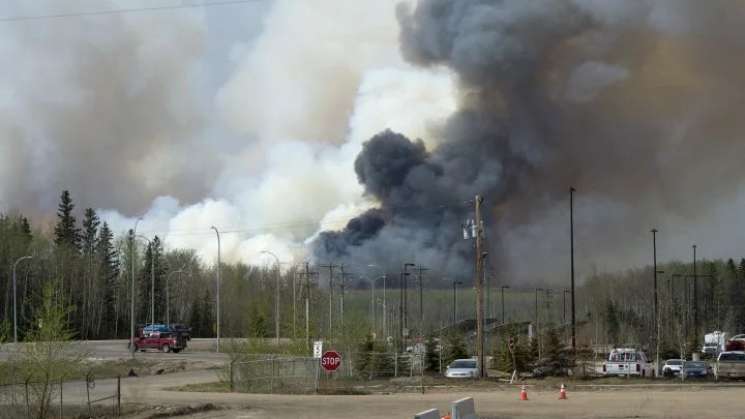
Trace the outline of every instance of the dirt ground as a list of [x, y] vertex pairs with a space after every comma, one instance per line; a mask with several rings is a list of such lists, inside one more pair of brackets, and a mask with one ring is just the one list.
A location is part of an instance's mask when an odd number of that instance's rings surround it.
[[307, 396], [177, 392], [152, 388], [140, 396], [140, 401], [160, 407], [140, 412], [130, 418], [143, 419], [151, 417], [153, 413], [165, 414], [169, 409], [165, 406], [198, 406], [209, 402], [219, 409], [199, 413], [171, 416], [187, 418], [300, 419], [305, 418], [358, 419], [412, 418], [416, 412], [435, 407], [444, 415], [449, 409], [450, 402], [463, 397], [474, 397], [479, 416], [486, 418], [729, 418], [745, 417], [742, 409], [745, 387], [688, 386], [681, 388], [665, 386], [659, 389], [632, 387], [610, 387], [606, 389], [589, 391], [569, 391], [569, 400], [559, 401], [557, 391], [528, 389], [529, 401], [519, 401], [519, 388], [473, 392], [440, 391], [423, 394], [410, 393], [406, 394], [349, 396]]

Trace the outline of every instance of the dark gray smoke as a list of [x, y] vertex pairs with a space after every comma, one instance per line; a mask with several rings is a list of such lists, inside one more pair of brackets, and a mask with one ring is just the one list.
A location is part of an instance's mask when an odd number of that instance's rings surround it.
[[420, 142], [413, 142], [389, 131], [372, 138], [356, 160], [355, 169], [367, 193], [378, 199], [386, 224], [369, 231], [365, 241], [352, 229], [321, 235], [313, 250], [318, 260], [340, 260], [349, 263], [384, 263], [392, 267], [411, 260], [452, 275], [467, 276], [472, 272], [472, 249], [461, 237], [460, 223], [470, 216], [470, 206], [464, 203], [478, 193], [484, 195], [491, 263], [504, 275], [527, 271], [556, 274], [568, 264], [568, 190], [571, 184], [579, 190], [578, 252], [586, 265], [619, 267], [630, 261], [646, 261], [648, 229], [654, 226], [672, 232], [706, 216], [710, 208], [734, 200], [745, 174], [741, 158], [745, 149], [745, 120], [738, 115], [743, 106], [745, 44], [739, 34], [745, 4], [725, 0], [710, 2], [686, 1], [626, 2], [571, 0], [530, 1], [518, 0], [419, 0], [414, 8], [398, 7], [401, 50], [407, 61], [423, 67], [446, 66], [459, 76], [461, 108], [447, 121], [443, 145], [426, 152]]

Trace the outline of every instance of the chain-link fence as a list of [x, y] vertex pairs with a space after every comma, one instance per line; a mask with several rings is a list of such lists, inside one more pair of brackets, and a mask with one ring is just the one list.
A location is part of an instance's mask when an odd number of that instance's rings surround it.
[[0, 385], [0, 418], [17, 418], [78, 417], [118, 417], [121, 413], [121, 382], [119, 377], [106, 380], [106, 386], [97, 386], [95, 377], [89, 372], [83, 380], [72, 380], [66, 381], [62, 379], [43, 381], [24, 380], [20, 377], [14, 377], [16, 380]]
[[322, 367], [319, 359], [310, 357], [265, 356], [243, 361], [235, 361], [229, 364], [226, 378], [233, 390], [241, 392], [262, 393], [310, 394], [317, 393], [332, 393], [336, 394], [364, 392], [371, 388], [386, 385], [393, 379], [400, 378], [403, 384], [411, 386], [421, 386], [424, 372], [424, 354], [411, 354], [364, 352], [343, 355], [342, 362], [335, 371], [327, 371]]

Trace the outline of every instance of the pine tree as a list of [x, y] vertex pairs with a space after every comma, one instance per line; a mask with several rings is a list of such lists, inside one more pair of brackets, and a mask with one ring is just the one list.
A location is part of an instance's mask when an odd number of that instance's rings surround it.
[[55, 239], [55, 244], [62, 247], [66, 246], [72, 249], [80, 250], [80, 231], [76, 224], [76, 218], [72, 213], [74, 209], [74, 205], [72, 202], [69, 191], [65, 190], [61, 195], [57, 213], [58, 222], [54, 229]]
[[446, 336], [446, 349], [444, 358], [445, 364], [449, 364], [455, 360], [460, 359], [467, 358], [468, 354], [465, 346], [465, 342], [463, 336], [454, 332], [452, 332]]
[[115, 311], [115, 290], [119, 285], [117, 281], [120, 269], [118, 260], [118, 256], [113, 244], [114, 236], [107, 223], [104, 222], [99, 231], [96, 249], [96, 257], [99, 268], [99, 278], [97, 288], [101, 297], [101, 304], [99, 304], [99, 327], [96, 332], [103, 332], [103, 336], [108, 337], [114, 337], [113, 326], [117, 314]]
[[[165, 268], [162, 256], [163, 251], [161, 241], [156, 235], [146, 248], [144, 266], [141, 274], [140, 289], [138, 300], [142, 302], [140, 312], [141, 318], [146, 319], [146, 323], [150, 323], [151, 317], [154, 322], [165, 321], [165, 291], [162, 286], [165, 274]], [[151, 313], [153, 302], [151, 294], [154, 287], [154, 308], [155, 312]], [[154, 271], [154, 275], [150, 273]]]
[[437, 351], [437, 342], [434, 336], [429, 334], [425, 343], [425, 366], [426, 370], [434, 372], [439, 371], [439, 354]]
[[84, 283], [80, 295], [81, 303], [78, 307], [81, 315], [80, 320], [80, 327], [81, 336], [85, 339], [90, 338], [90, 332], [94, 327], [97, 322], [96, 315], [98, 311], [95, 307], [97, 303], [96, 298], [96, 276], [98, 265], [95, 259], [95, 251], [97, 244], [98, 229], [100, 221], [95, 211], [91, 208], [87, 208], [84, 213], [82, 238], [82, 248], [84, 271]]
[[613, 301], [609, 299], [606, 306], [606, 320], [607, 334], [609, 343], [614, 345], [619, 343], [620, 324], [617, 311]]

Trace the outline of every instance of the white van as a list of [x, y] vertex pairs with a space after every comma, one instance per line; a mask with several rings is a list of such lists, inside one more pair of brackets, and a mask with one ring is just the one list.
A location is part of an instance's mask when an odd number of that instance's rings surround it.
[[616, 348], [610, 352], [607, 362], [603, 364], [603, 373], [607, 376], [619, 375], [624, 376], [632, 376], [632, 375], [644, 377], [652, 377], [654, 368], [648, 361], [644, 352], [630, 348]]

